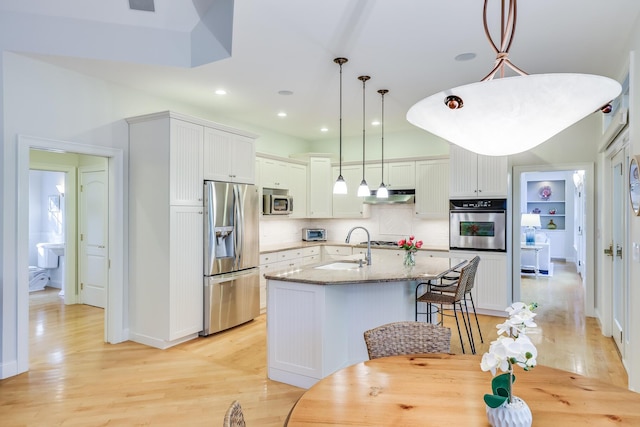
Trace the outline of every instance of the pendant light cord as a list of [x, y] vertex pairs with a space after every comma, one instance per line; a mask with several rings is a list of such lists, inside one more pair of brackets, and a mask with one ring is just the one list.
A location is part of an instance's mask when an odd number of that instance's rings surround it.
[[339, 107], [339, 176], [342, 177], [342, 66], [343, 62], [339, 60], [340, 74], [340, 83], [339, 98], [340, 102]]
[[381, 179], [381, 183], [385, 182], [384, 181], [384, 171], [383, 173], [384, 167], [384, 95], [389, 91], [385, 89], [382, 89], [378, 91], [381, 95], [381, 103], [382, 107], [381, 118], [381, 175], [382, 173]]
[[365, 132], [366, 115], [365, 112], [365, 87], [366, 81], [370, 79], [370, 76], [359, 76], [358, 79], [362, 81], [363, 85], [363, 97], [362, 95], [363, 103], [363, 143], [362, 141], [363, 149], [363, 156], [362, 163], [363, 169], [362, 173], [363, 175], [362, 182], [365, 183], [365, 139], [366, 141]]

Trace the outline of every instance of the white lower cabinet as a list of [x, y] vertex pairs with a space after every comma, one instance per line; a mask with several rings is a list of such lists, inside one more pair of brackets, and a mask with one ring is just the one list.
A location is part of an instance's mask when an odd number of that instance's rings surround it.
[[203, 261], [202, 250], [203, 220], [203, 208], [197, 207], [171, 206], [170, 214], [169, 279], [168, 306], [169, 318], [169, 341], [175, 340], [203, 330]]
[[476, 274], [476, 278], [472, 294], [476, 310], [485, 314], [489, 314], [501, 316], [505, 315], [505, 309], [512, 303], [512, 294], [508, 279], [507, 262], [507, 255], [503, 253], [487, 252], [455, 251], [450, 252], [451, 261], [469, 260], [477, 255], [481, 258]]
[[266, 303], [267, 299], [266, 292], [266, 280], [264, 276], [280, 270], [285, 270], [295, 268], [320, 262], [320, 246], [314, 246], [312, 247], [298, 248], [266, 253], [260, 255], [260, 307], [261, 313], [266, 312]]

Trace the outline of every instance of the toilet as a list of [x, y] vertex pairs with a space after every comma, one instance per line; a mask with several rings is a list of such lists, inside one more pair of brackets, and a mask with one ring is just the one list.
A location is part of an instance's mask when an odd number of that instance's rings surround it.
[[49, 270], [59, 267], [59, 252], [60, 244], [44, 243], [39, 243], [36, 245], [38, 254], [37, 259], [37, 266], [29, 266], [29, 292], [42, 291], [49, 282]]
[[48, 272], [46, 269], [35, 266], [29, 266], [29, 292], [42, 291], [49, 282], [49, 277]]

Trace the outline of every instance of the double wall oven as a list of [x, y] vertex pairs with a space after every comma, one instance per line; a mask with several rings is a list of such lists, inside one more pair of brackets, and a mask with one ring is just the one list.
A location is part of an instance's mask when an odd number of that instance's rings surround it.
[[462, 250], [506, 252], [506, 227], [507, 203], [506, 199], [473, 199], [469, 200], [450, 200], [450, 250]]

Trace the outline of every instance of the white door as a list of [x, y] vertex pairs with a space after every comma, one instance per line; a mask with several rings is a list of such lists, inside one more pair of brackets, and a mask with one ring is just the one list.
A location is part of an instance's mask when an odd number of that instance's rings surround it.
[[[585, 244], [586, 240], [584, 233], [586, 220], [585, 215], [585, 200], [583, 196], [584, 186], [582, 178], [575, 181], [576, 185], [574, 200], [574, 237], [576, 257], [576, 267], [577, 273], [581, 276], [583, 284], [584, 284], [586, 276], [585, 274], [586, 270], [585, 268], [586, 252]], [[573, 174], [582, 177], [584, 173], [580, 174], [576, 172]]]
[[625, 191], [625, 157], [624, 150], [620, 150], [611, 160], [611, 193], [612, 201], [611, 205], [612, 231], [612, 257], [613, 261], [612, 272], [612, 334], [624, 361], [625, 357], [624, 333], [626, 333], [628, 301], [626, 283], [624, 272], [624, 235], [625, 223], [624, 216], [626, 199]]
[[79, 236], [79, 260], [78, 265], [79, 275], [79, 302], [101, 308], [105, 308], [108, 262], [107, 234], [108, 228], [107, 217], [108, 207], [108, 195], [107, 172], [103, 169], [99, 170], [84, 168], [80, 168], [79, 212], [78, 216]]

